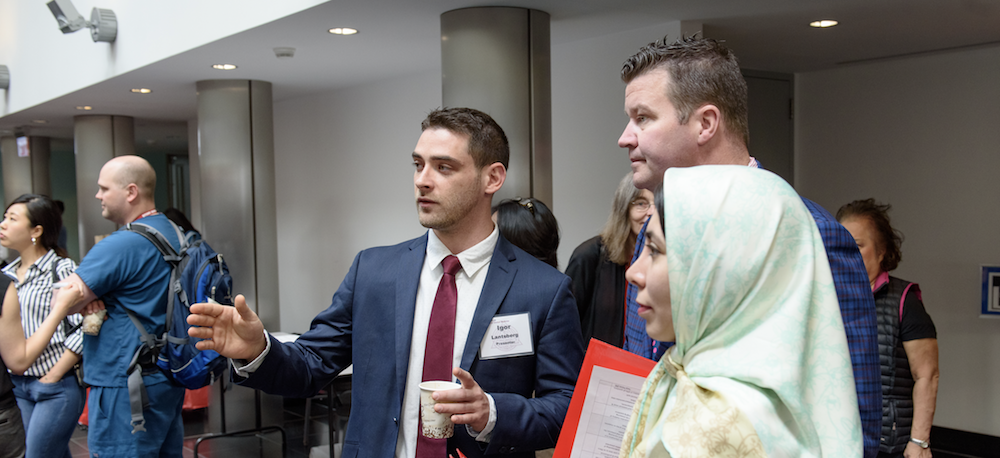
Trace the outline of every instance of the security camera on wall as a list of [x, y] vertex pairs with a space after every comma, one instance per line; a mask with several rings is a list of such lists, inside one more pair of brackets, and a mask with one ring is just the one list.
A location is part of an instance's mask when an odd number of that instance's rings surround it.
[[117, 18], [111, 9], [93, 8], [89, 22], [78, 12], [70, 0], [53, 0], [46, 4], [57, 21], [60, 29], [64, 34], [71, 33], [86, 27], [91, 29], [91, 35], [94, 42], [114, 42], [117, 34]]

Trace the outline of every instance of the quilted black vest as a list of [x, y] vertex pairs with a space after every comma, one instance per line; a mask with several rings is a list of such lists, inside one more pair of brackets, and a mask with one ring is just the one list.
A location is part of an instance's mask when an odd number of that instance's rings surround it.
[[914, 381], [900, 335], [901, 307], [901, 300], [906, 288], [912, 283], [890, 276], [889, 281], [874, 293], [877, 315], [878, 336], [881, 372], [882, 398], [882, 424], [880, 444], [880, 451], [887, 453], [898, 453], [903, 451], [909, 441], [913, 415], [913, 400], [912, 396]]

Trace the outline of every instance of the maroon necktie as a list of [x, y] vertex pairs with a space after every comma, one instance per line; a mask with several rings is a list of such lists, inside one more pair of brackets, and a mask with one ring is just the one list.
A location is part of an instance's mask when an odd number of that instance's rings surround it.
[[[429, 320], [424, 359], [422, 381], [442, 380], [451, 381], [455, 331], [455, 322], [457, 302], [457, 291], [455, 274], [462, 268], [458, 258], [450, 254], [442, 262], [444, 272], [437, 290]], [[432, 439], [422, 436], [418, 420], [416, 451], [416, 458], [447, 458], [447, 439]]]

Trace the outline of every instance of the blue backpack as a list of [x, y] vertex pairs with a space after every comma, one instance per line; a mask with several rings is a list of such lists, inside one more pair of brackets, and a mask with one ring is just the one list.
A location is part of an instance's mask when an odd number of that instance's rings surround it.
[[232, 306], [232, 279], [222, 255], [217, 253], [195, 232], [185, 234], [171, 221], [182, 247], [178, 253], [159, 231], [148, 225], [137, 223], [126, 224], [126, 229], [141, 235], [154, 244], [172, 268], [168, 293], [164, 333], [162, 337], [150, 336], [131, 310], [126, 311], [139, 330], [144, 344], [137, 352], [129, 369], [131, 373], [142, 358], [139, 353], [144, 351], [148, 359], [155, 358], [156, 365], [177, 385], [190, 389], [197, 389], [209, 385], [221, 376], [228, 365], [228, 360], [213, 350], [200, 351], [194, 346], [198, 339], [189, 336], [187, 318], [190, 314], [190, 305], [197, 303], [213, 302]]

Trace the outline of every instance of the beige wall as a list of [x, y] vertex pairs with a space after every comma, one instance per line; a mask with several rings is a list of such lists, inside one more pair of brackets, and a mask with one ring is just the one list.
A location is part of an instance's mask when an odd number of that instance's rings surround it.
[[903, 260], [895, 275], [921, 284], [925, 304], [938, 329], [941, 378], [935, 425], [995, 435], [1000, 431], [1000, 320], [980, 317], [981, 300], [980, 265], [1000, 265], [1000, 151], [1000, 107], [1000, 47], [984, 48], [887, 61], [796, 75], [796, 178], [798, 191], [834, 212], [847, 201], [870, 197], [892, 204], [893, 225], [904, 232]]
[[417, 219], [413, 187], [412, 151], [420, 134], [420, 121], [441, 102], [440, 72], [430, 72], [371, 84], [340, 91], [274, 103], [275, 167], [279, 275], [282, 331], [304, 332], [315, 315], [329, 306], [331, 298], [360, 250], [370, 247], [395, 244], [425, 233]]

